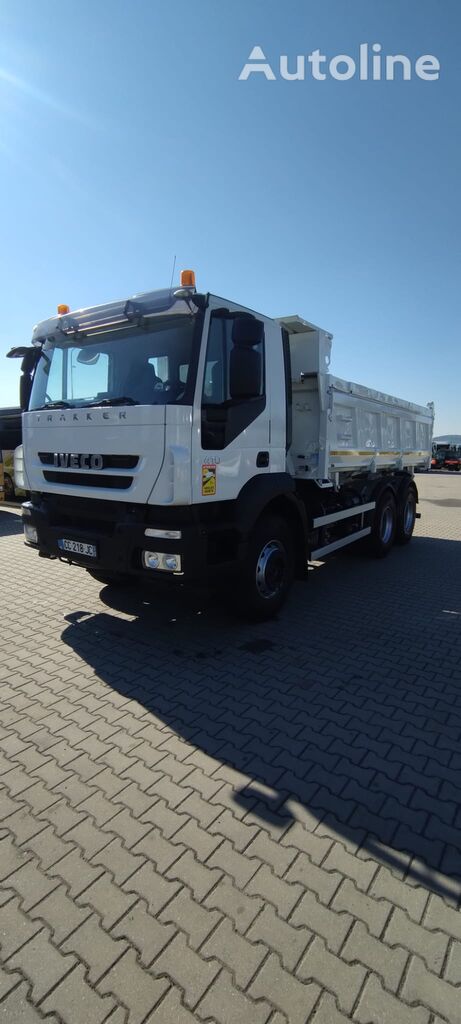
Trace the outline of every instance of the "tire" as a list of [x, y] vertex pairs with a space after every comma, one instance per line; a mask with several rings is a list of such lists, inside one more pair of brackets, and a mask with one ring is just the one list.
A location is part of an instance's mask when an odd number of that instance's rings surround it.
[[397, 526], [397, 509], [394, 495], [391, 490], [386, 490], [379, 499], [375, 510], [371, 534], [369, 540], [369, 546], [372, 554], [379, 559], [387, 556], [391, 549], [395, 539]]
[[8, 501], [13, 501], [15, 498], [15, 490], [13, 480], [9, 474], [5, 473], [4, 476], [4, 487], [5, 499]]
[[253, 620], [261, 621], [273, 617], [284, 604], [294, 578], [294, 551], [292, 537], [287, 523], [278, 516], [267, 515], [262, 517], [257, 523], [250, 537], [245, 562], [239, 575], [237, 585], [232, 596], [234, 608], [240, 613]]
[[122, 574], [114, 573], [113, 574], [107, 573], [107, 574], [100, 572], [87, 569], [88, 574], [99, 583], [110, 586], [123, 587], [130, 585], [132, 581], [130, 577]]
[[408, 483], [399, 496], [398, 500], [396, 533], [395, 540], [399, 545], [403, 545], [407, 544], [411, 541], [414, 530], [416, 519], [417, 492], [413, 483]]

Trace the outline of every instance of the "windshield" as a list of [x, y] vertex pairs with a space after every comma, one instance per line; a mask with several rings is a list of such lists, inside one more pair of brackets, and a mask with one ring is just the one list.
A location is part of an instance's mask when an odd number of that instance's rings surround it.
[[195, 381], [197, 316], [177, 314], [152, 319], [144, 326], [100, 333], [87, 338], [74, 335], [46, 341], [35, 373], [29, 409], [53, 407], [82, 407], [92, 405], [138, 404], [142, 405], [191, 404]]

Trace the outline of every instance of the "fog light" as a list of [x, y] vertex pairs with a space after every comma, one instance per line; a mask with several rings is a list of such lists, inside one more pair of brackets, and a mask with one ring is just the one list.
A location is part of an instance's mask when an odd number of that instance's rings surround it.
[[148, 569], [152, 569], [169, 572], [181, 572], [181, 556], [178, 554], [163, 553], [159, 552], [143, 551], [142, 558], [143, 566]]
[[179, 555], [172, 554], [162, 555], [162, 568], [168, 571], [181, 571], [181, 559]]
[[25, 541], [32, 544], [38, 544], [38, 535], [37, 530], [34, 526], [29, 523], [25, 522], [24, 525], [24, 533]]
[[142, 557], [144, 568], [157, 569], [160, 567], [160, 559], [161, 557], [159, 553], [148, 551], [144, 551]]

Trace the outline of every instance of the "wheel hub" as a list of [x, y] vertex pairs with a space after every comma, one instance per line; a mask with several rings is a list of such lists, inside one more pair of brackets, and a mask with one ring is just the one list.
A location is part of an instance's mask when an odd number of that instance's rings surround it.
[[286, 564], [286, 558], [284, 548], [280, 542], [275, 539], [266, 543], [260, 553], [256, 567], [256, 586], [259, 593], [263, 598], [268, 599], [275, 597], [279, 592], [284, 580]]
[[413, 527], [415, 515], [415, 504], [414, 497], [409, 495], [405, 504], [404, 513], [404, 530], [407, 535], [411, 533]]
[[383, 510], [381, 517], [380, 530], [381, 541], [384, 545], [388, 544], [391, 538], [393, 529], [393, 522], [394, 524], [392, 509], [387, 505]]

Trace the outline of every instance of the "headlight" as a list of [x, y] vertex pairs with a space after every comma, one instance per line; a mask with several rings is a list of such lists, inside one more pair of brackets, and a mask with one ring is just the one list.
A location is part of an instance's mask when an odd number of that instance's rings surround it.
[[38, 536], [37, 529], [31, 524], [25, 521], [23, 525], [24, 531], [24, 537], [26, 542], [34, 545], [38, 544]]
[[144, 568], [172, 572], [181, 572], [181, 556], [177, 554], [147, 551], [143, 551], [142, 560]]

